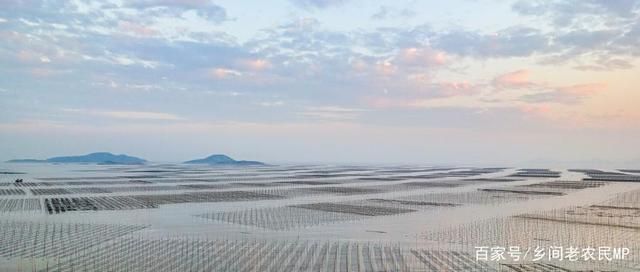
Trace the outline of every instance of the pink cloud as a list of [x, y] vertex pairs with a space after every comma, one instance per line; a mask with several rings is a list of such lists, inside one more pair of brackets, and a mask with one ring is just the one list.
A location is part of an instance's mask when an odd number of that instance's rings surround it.
[[530, 80], [531, 71], [522, 69], [495, 77], [491, 84], [496, 90], [511, 89], [522, 89], [537, 90], [539, 92], [527, 94], [521, 97], [523, 102], [532, 103], [552, 103], [575, 104], [584, 98], [592, 95], [602, 90], [606, 89], [607, 85], [602, 83], [593, 83], [579, 84], [564, 86], [560, 86], [543, 82], [537, 82]]
[[475, 95], [479, 89], [475, 86], [467, 82], [440, 82], [442, 83], [429, 84], [424, 92], [403, 93], [399, 96], [383, 95], [385, 96], [369, 96], [362, 99], [363, 103], [368, 106], [374, 108], [416, 108], [423, 107], [423, 102], [435, 99], [440, 99], [449, 97]]
[[388, 61], [381, 61], [377, 63], [376, 64], [375, 68], [378, 73], [385, 76], [389, 76], [395, 74], [398, 68], [395, 65]]
[[443, 94], [447, 96], [468, 95], [475, 94], [478, 88], [467, 81], [460, 82], [442, 82], [438, 83], [439, 87]]
[[558, 88], [558, 91], [576, 96], [587, 96], [592, 95], [603, 90], [607, 88], [607, 84], [601, 83], [590, 83], [586, 84], [580, 84], [562, 87]]
[[565, 86], [558, 86], [560, 87], [545, 85], [539, 85], [551, 90], [526, 95], [521, 97], [523, 102], [532, 103], [551, 103], [576, 104], [585, 98], [593, 95], [605, 89], [607, 85], [602, 83], [589, 83], [585, 84], [580, 84]]
[[424, 83], [425, 79], [430, 78], [426, 74], [424, 68], [436, 66], [441, 66], [447, 63], [448, 59], [445, 53], [440, 51], [434, 50], [430, 48], [417, 48], [414, 47], [402, 49], [396, 54], [387, 58], [374, 61], [369, 61], [361, 59], [355, 59], [350, 62], [352, 69], [358, 73], [374, 73], [380, 76], [388, 77], [395, 76], [402, 76], [396, 80], [406, 81], [407, 80], [414, 82], [404, 82], [407, 83]]
[[208, 70], [208, 75], [214, 78], [219, 79], [223, 79], [238, 76], [242, 75], [241, 74], [241, 73], [235, 70], [223, 68], [213, 68]]
[[271, 68], [272, 66], [271, 62], [265, 59], [244, 59], [239, 61], [238, 60], [239, 67], [240, 66], [245, 69], [255, 71], [262, 71]]
[[493, 80], [493, 86], [501, 88], [524, 88], [529, 87], [537, 85], [530, 81], [530, 77], [531, 71], [524, 69], [520, 70], [501, 75], [497, 77]]
[[417, 48], [414, 47], [410, 48], [406, 48], [400, 51], [396, 58], [398, 62], [405, 65], [416, 66], [427, 66], [444, 65], [447, 61], [447, 57], [445, 53], [441, 51], [434, 50], [430, 48]]

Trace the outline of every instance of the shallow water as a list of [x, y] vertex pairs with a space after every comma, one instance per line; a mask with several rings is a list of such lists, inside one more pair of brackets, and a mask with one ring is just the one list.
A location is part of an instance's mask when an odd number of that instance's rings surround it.
[[[365, 270], [389, 264], [360, 256], [370, 252], [374, 258], [380, 249], [361, 245], [376, 244], [400, 249], [409, 270], [427, 270], [433, 265], [429, 258], [459, 258], [449, 253], [435, 253], [434, 249], [448, 252], [468, 251], [476, 246], [492, 246], [454, 239], [475, 228], [487, 232], [483, 222], [511, 222], [515, 216], [610, 202], [620, 193], [640, 191], [640, 183], [626, 182], [610, 182], [594, 188], [578, 189], [535, 187], [536, 192], [553, 192], [561, 195], [520, 193], [532, 188], [525, 185], [554, 181], [581, 181], [585, 174], [559, 169], [560, 178], [530, 178], [516, 177], [517, 181], [507, 181], [518, 169], [431, 168], [427, 166], [398, 167], [388, 166], [284, 166], [245, 168], [223, 168], [166, 164], [162, 165], [123, 166], [26, 164], [0, 164], [0, 171], [25, 173], [0, 174], [0, 189], [22, 190], [24, 194], [0, 194], [0, 211], [4, 227], [21, 221], [27, 230], [0, 233], [5, 240], [0, 246], [0, 266], [12, 270], [37, 270], [55, 267], [60, 268], [76, 260], [96, 258], [95, 251], [114, 243], [121, 246], [161, 239], [207, 242], [212, 241], [263, 241], [275, 248], [278, 242], [307, 241], [299, 253], [291, 252], [297, 257], [323, 253], [322, 247], [335, 242], [352, 243]], [[130, 230], [112, 237], [91, 240], [91, 234], [63, 233], [53, 227], [64, 229], [74, 225], [105, 227], [105, 233], [113, 233], [117, 226], [133, 226]], [[633, 234], [627, 244], [635, 259], [609, 263], [583, 264], [589, 267], [609, 266], [616, 269], [634, 271], [638, 259], [638, 236]], [[77, 244], [63, 244], [63, 240], [83, 241], [83, 251], [72, 256], [63, 256], [53, 250], [57, 248], [78, 248]], [[29, 250], [17, 251], [25, 240], [38, 249], [40, 243], [53, 249], [45, 254], [35, 254]], [[572, 223], [555, 222], [544, 226], [559, 231], [573, 231]], [[69, 210], [50, 211], [46, 208], [58, 201]], [[23, 199], [39, 202], [40, 207], [15, 205]], [[514, 241], [530, 241], [530, 233], [520, 233]], [[475, 263], [480, 267], [505, 268], [497, 263]], [[99, 199], [108, 199], [119, 206], [97, 205]], [[504, 189], [516, 192], [486, 192], [478, 189]], [[250, 258], [258, 264], [269, 253], [261, 249], [265, 256]], [[422, 205], [412, 205], [398, 200], [422, 201]], [[607, 237], [596, 237], [595, 241], [608, 242]], [[18, 186], [12, 182], [18, 178], [25, 180]], [[640, 200], [634, 193], [625, 199]], [[513, 223], [505, 223], [495, 228], [505, 228]], [[601, 226], [592, 228], [606, 230], [613, 227]], [[372, 201], [367, 199], [385, 199], [394, 201]], [[640, 215], [627, 220], [639, 221]], [[311, 271], [313, 267], [298, 263]], [[236, 269], [253, 269], [246, 265]], [[201, 257], [212, 252], [202, 251]], [[453, 229], [459, 234], [449, 235]], [[125, 259], [137, 256], [120, 256]], [[51, 235], [44, 240], [41, 235]], [[571, 266], [582, 264], [560, 264]]]

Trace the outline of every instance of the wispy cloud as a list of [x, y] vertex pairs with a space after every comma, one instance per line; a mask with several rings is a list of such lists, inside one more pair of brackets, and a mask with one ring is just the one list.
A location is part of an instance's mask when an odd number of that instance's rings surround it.
[[208, 70], [208, 74], [212, 77], [218, 79], [222, 79], [240, 76], [242, 75], [242, 73], [236, 70], [224, 68], [213, 68]]
[[535, 83], [530, 80], [531, 71], [524, 69], [522, 69], [497, 76], [492, 82], [495, 87], [500, 89], [509, 88], [523, 88], [532, 87], [536, 85]]
[[406, 8], [399, 9], [391, 6], [380, 6], [377, 12], [372, 15], [371, 17], [372, 19], [381, 20], [399, 18], [405, 18], [412, 17], [416, 15], [416, 12]]
[[545, 91], [526, 95], [521, 98], [524, 101], [532, 103], [550, 103], [573, 104], [580, 102], [582, 99], [596, 94], [607, 89], [607, 84], [601, 83], [590, 83], [586, 84], [581, 84], [566, 86], [559, 86], [549, 91]]
[[279, 107], [285, 105], [285, 102], [283, 101], [277, 100], [279, 101], [265, 101], [257, 103], [257, 105], [259, 105], [263, 107]]
[[574, 104], [587, 97], [594, 95], [607, 88], [607, 84], [603, 83], [585, 83], [570, 85], [565, 85], [553, 84], [546, 82], [539, 82], [531, 79], [532, 71], [524, 69], [496, 76], [491, 83], [492, 88], [497, 91], [510, 90], [532, 90], [535, 92], [526, 94], [520, 97], [520, 100], [531, 103], [547, 103]]
[[132, 8], [153, 9], [156, 13], [160, 7], [160, 11], [175, 15], [188, 11], [193, 11], [207, 19], [219, 23], [229, 19], [226, 10], [226, 9], [208, 0], [186, 0], [188, 1], [180, 0], [135, 0], [125, 2]]
[[149, 120], [164, 120], [173, 121], [184, 120], [184, 118], [178, 116], [173, 114], [158, 112], [151, 112], [129, 111], [104, 111], [102, 112], [96, 112], [96, 114], [108, 117], [123, 119]]
[[61, 111], [68, 113], [74, 114], [75, 113], [79, 114], [96, 116], [110, 118], [128, 120], [152, 120], [173, 121], [177, 121], [186, 120], [186, 119], [174, 114], [161, 112], [131, 111], [107, 110], [76, 109], [74, 108], [65, 108]]
[[289, 0], [293, 3], [298, 6], [306, 8], [328, 8], [328, 7], [340, 5], [345, 3], [349, 0]]
[[314, 119], [324, 120], [331, 121], [348, 121], [357, 119], [361, 114], [368, 110], [356, 108], [348, 108], [336, 106], [323, 106], [321, 107], [309, 107], [304, 110], [301, 114], [306, 117]]
[[242, 59], [237, 62], [241, 68], [242, 67], [248, 70], [259, 71], [271, 68], [272, 64], [269, 60], [265, 59]]

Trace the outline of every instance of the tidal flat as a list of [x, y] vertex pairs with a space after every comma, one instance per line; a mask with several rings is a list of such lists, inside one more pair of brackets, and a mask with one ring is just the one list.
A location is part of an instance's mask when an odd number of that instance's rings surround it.
[[[241, 167], [213, 167], [205, 165], [165, 164], [129, 165], [27, 164], [0, 164], [0, 271], [640, 271], [640, 171], [632, 169], [552, 169], [452, 166], [443, 167], [417, 166], [294, 165]], [[596, 249], [594, 259], [586, 258], [580, 250], [577, 259], [569, 258], [568, 250]], [[550, 254], [537, 259], [536, 249], [543, 249]], [[521, 258], [514, 260], [516, 246]], [[601, 252], [603, 247], [611, 250], [609, 255]], [[564, 249], [560, 255], [551, 249]]]

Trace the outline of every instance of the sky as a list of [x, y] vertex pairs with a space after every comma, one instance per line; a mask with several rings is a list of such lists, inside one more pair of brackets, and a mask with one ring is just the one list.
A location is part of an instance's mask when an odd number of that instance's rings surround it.
[[242, 1], [234, 0], [156, 0], [96, 1], [0, 0], [0, 160], [46, 157], [104, 151], [134, 155], [154, 161], [182, 161], [221, 152], [236, 158], [278, 163], [406, 163], [500, 165], [566, 164], [573, 165], [640, 165], [640, 11], [640, 0], [493, 1], [477, 0], [429, 1], [299, 0]]

